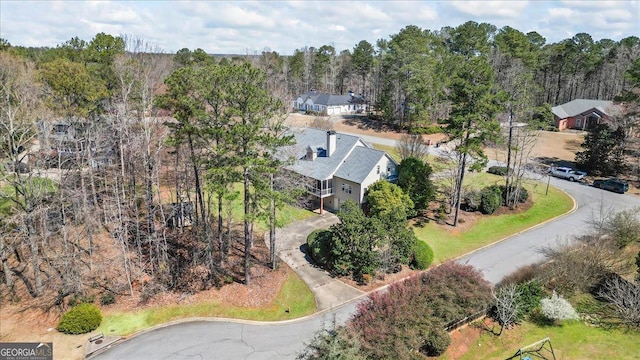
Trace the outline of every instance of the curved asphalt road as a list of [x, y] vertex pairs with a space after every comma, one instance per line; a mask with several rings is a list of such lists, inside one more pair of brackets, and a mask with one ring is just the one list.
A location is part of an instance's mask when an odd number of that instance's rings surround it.
[[[360, 298], [345, 304], [309, 317], [285, 322], [269, 323], [219, 319], [215, 320], [196, 320], [162, 327], [141, 334], [119, 344], [93, 358], [98, 359], [281, 359], [294, 359], [318, 329], [331, 327], [333, 322], [343, 324], [355, 310]], [[504, 276], [521, 266], [533, 263], [544, 258], [540, 251], [544, 246], [553, 246], [574, 236], [587, 232], [591, 220], [600, 213], [612, 210], [618, 211], [640, 206], [640, 198], [608, 192], [582, 184], [551, 178], [550, 184], [567, 192], [575, 199], [577, 207], [572, 213], [526, 231], [462, 257], [458, 261], [470, 264], [481, 270], [487, 279], [494, 284]]]

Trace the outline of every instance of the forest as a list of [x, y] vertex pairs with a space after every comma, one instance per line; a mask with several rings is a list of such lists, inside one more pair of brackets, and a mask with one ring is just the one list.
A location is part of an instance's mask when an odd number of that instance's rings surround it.
[[[290, 159], [278, 155], [278, 150], [292, 143], [283, 122], [297, 96], [311, 90], [342, 94], [351, 90], [364, 96], [372, 110], [370, 116], [382, 125], [419, 133], [438, 123], [461, 131], [449, 135], [465, 140], [470, 157], [496, 119], [511, 113], [516, 120], [543, 128], [553, 122], [549, 107], [579, 98], [609, 100], [632, 93], [640, 76], [628, 77], [628, 72], [640, 72], [640, 37], [630, 36], [617, 41], [605, 39], [595, 41], [585, 32], [549, 45], [540, 34], [483, 23], [470, 22], [433, 31], [410, 25], [374, 45], [363, 39], [351, 49], [335, 49], [332, 45], [304, 46], [287, 56], [271, 51], [251, 54], [209, 56], [203, 49], [183, 49], [167, 55], [160, 47], [129, 35], [97, 34], [87, 41], [75, 37], [53, 48], [25, 48], [0, 38], [0, 296], [15, 301], [26, 295], [48, 308], [64, 305], [69, 298], [108, 293], [129, 297], [139, 292], [148, 298], [161, 291], [194, 292], [234, 280], [250, 284], [253, 264], [258, 261], [276, 267], [275, 242], [276, 212], [286, 204], [296, 206], [303, 195], [302, 182], [281, 172]], [[272, 246], [268, 259], [257, 259], [251, 249], [265, 236]], [[234, 247], [244, 252], [241, 261], [228, 259]], [[242, 202], [242, 217], [232, 216], [233, 203]], [[257, 221], [266, 223], [269, 230], [263, 235], [254, 228]], [[631, 109], [625, 116], [638, 118]]]

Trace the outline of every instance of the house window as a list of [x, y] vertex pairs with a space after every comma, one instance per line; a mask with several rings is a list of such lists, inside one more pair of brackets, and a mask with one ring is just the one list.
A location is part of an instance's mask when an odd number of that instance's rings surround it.
[[581, 127], [582, 125], [582, 119], [580, 118], [576, 118], [575, 125], [577, 127]]
[[350, 184], [347, 184], [343, 183], [342, 186], [342, 191], [348, 194], [351, 194], [352, 192], [352, 188]]
[[387, 169], [388, 174], [389, 173], [392, 172], [391, 166], [388, 166]]
[[377, 174], [380, 174], [380, 165], [377, 165]]

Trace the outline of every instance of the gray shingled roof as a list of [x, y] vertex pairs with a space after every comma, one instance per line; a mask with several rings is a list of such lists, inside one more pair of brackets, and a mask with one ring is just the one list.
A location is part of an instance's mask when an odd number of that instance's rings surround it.
[[[318, 129], [308, 128], [303, 129], [291, 129], [297, 144], [285, 148], [281, 150], [282, 153], [293, 156], [297, 159], [293, 165], [287, 167], [288, 169], [309, 177], [319, 180], [323, 180], [331, 178], [348, 156], [357, 144], [360, 139], [359, 137], [340, 133], [336, 133], [336, 148], [333, 154], [329, 157], [326, 156], [326, 145], [327, 131]], [[306, 150], [310, 145], [312, 149], [317, 149], [318, 156], [314, 161], [306, 160]]]
[[353, 97], [350, 95], [335, 95], [326, 93], [322, 93], [311, 91], [300, 96], [303, 100], [303, 102], [310, 98], [314, 104], [329, 106], [346, 105], [356, 103], [361, 103], [365, 100], [359, 96], [355, 95]]
[[559, 118], [562, 119], [579, 115], [593, 109], [596, 109], [606, 115], [615, 115], [617, 112], [617, 106], [613, 105], [613, 101], [601, 100], [576, 99], [567, 103], [553, 107], [552, 108], [552, 113]]
[[384, 151], [377, 150], [370, 148], [360, 147], [356, 147], [342, 164], [336, 172], [335, 176], [357, 183], [362, 183], [366, 177], [376, 165], [385, 155]]

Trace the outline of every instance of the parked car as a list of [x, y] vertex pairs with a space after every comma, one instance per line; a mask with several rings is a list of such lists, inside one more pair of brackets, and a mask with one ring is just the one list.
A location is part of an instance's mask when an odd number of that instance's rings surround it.
[[585, 172], [577, 171], [573, 169], [566, 167], [551, 167], [550, 171], [553, 176], [560, 178], [566, 179], [572, 181], [579, 181], [583, 179], [586, 174]]
[[599, 180], [595, 180], [593, 184], [594, 187], [623, 194], [630, 189], [628, 183], [622, 180], [614, 178], [604, 180], [604, 179]]

